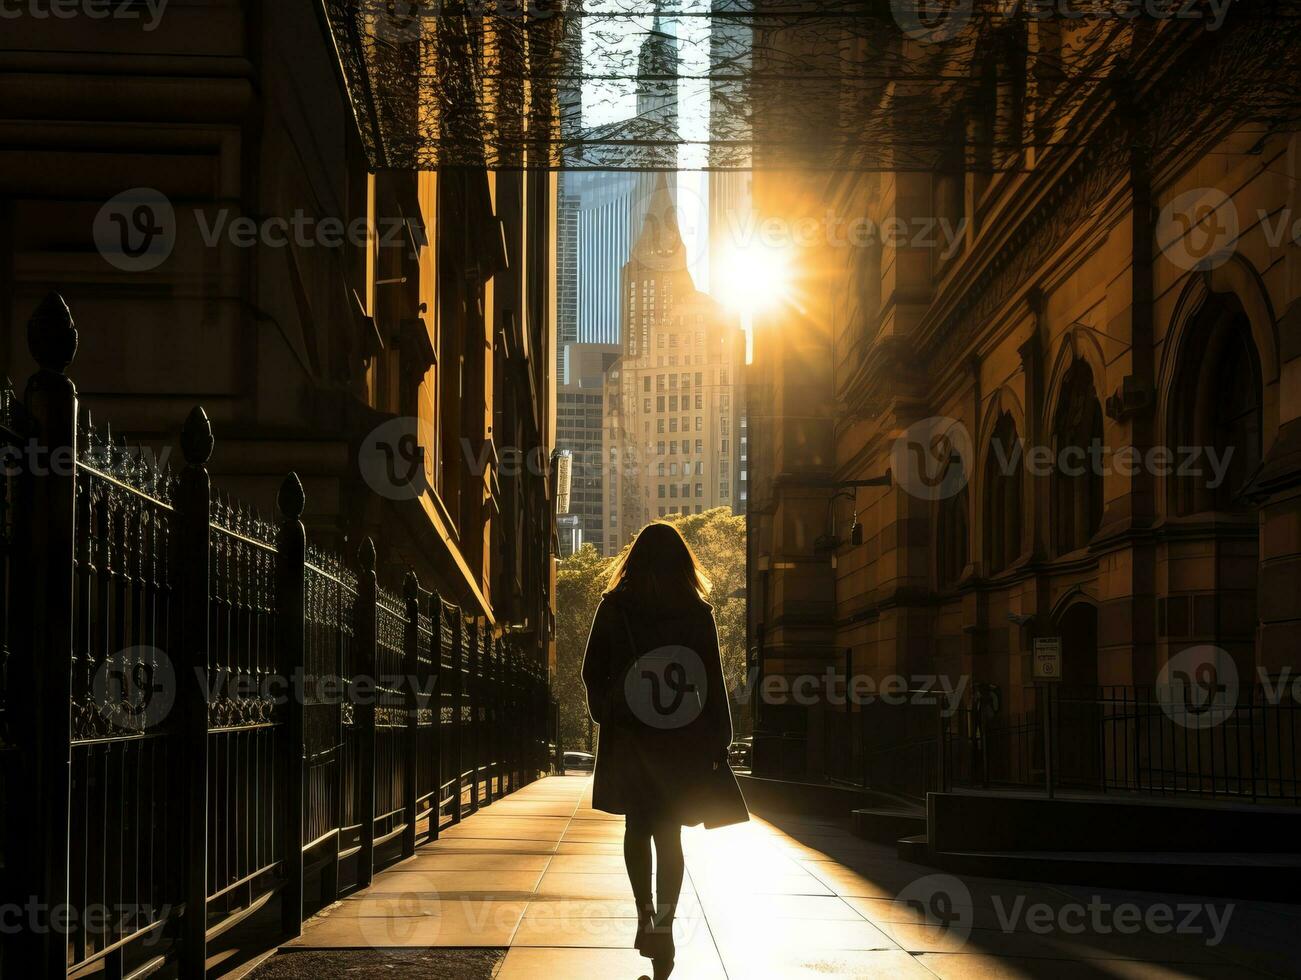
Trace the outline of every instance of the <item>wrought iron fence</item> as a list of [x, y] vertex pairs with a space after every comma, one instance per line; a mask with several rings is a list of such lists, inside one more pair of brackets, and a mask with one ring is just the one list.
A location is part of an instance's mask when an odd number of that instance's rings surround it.
[[946, 727], [947, 749], [953, 783], [965, 786], [1034, 788], [1129, 795], [1207, 798], [1249, 803], [1301, 801], [1301, 776], [1296, 763], [1301, 710], [1286, 691], [1254, 685], [1225, 700], [1191, 696], [1183, 687], [1137, 686], [1069, 687], [1047, 686], [1024, 690], [1020, 710], [1008, 716], [963, 704]]
[[975, 696], [954, 704], [938, 693], [919, 692], [824, 713], [822, 725], [828, 777], [872, 789], [921, 800], [927, 792], [955, 787], [1226, 800], [1241, 803], [1301, 803], [1301, 775], [1296, 762], [1301, 729], [1301, 711], [1286, 684], [1259, 685], [1222, 698], [1208, 698], [1179, 686], [1028, 687], [1018, 692], [1014, 710], [1002, 705], [986, 685], [974, 685]]
[[826, 711], [823, 718], [824, 758], [828, 760], [828, 775], [834, 780], [887, 794], [916, 799], [937, 788], [943, 781], [941, 752], [943, 721], [938, 705], [939, 695], [929, 692], [911, 692], [898, 702], [872, 701]]
[[379, 863], [411, 854], [420, 841], [545, 772], [549, 696], [540, 651], [527, 649], [408, 578], [400, 595], [378, 584], [374, 545], [364, 541], [354, 562], [308, 545], [301, 518], [306, 501], [296, 475], [286, 476], [273, 522], [213, 491], [207, 470], [214, 438], [202, 409], [192, 411], [181, 434], [186, 466], [177, 476], [77, 415], [76, 392], [65, 373], [75, 351], [75, 329], [63, 300], [52, 295], [33, 318], [28, 338], [39, 366], [20, 407], [10, 389], [0, 390], [0, 446], [6, 450], [0, 502], [0, 792], [4, 810], [3, 879], [5, 896], [18, 896], [34, 927], [4, 936], [3, 967], [13, 976], [55, 976], [95, 970], [120, 978], [167, 966], [183, 977], [203, 977], [208, 938], [279, 897], [285, 933], [298, 933], [304, 914], [304, 879], [317, 880], [322, 903], [369, 884]]

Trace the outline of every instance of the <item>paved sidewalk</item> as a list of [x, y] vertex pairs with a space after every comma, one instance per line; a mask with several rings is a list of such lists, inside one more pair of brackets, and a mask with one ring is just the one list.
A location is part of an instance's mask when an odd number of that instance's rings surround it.
[[[1296, 938], [1301, 932], [1301, 906], [1240, 902], [946, 876], [896, 858], [892, 849], [858, 840], [830, 821], [783, 819], [780, 826], [755, 817], [749, 824], [717, 831], [686, 831], [687, 874], [677, 929], [677, 978], [878, 977], [1206, 977], [1301, 976]], [[633, 980], [650, 967], [631, 947], [636, 919], [621, 857], [622, 818], [590, 809], [591, 777], [552, 777], [535, 783], [456, 825], [412, 858], [377, 876], [371, 888], [336, 904], [309, 922], [291, 948], [375, 948], [446, 946], [509, 947], [497, 980], [544, 977]]]

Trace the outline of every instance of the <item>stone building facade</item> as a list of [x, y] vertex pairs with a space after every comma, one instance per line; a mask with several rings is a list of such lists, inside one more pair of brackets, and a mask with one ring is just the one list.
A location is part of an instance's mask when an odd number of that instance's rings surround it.
[[[1096, 85], [1063, 116], [1053, 106], [1085, 83], [1057, 53], [1072, 43], [1073, 24], [1017, 17], [946, 69], [988, 81], [977, 98], [937, 108], [935, 130], [962, 134], [946, 166], [836, 175], [769, 161], [754, 174], [758, 213], [875, 229], [856, 243], [837, 233], [792, 256], [799, 299], [759, 322], [749, 377], [751, 641], [766, 674], [923, 678], [936, 673], [998, 687], [1002, 719], [1032, 718], [1035, 705], [1032, 653], [1035, 638], [1061, 638], [1063, 682], [1078, 689], [1150, 689], [1171, 679], [1172, 666], [1218, 647], [1212, 683], [1239, 696], [1297, 667], [1301, 635], [1301, 254], [1293, 225], [1301, 194], [1301, 135], [1234, 102], [1233, 72], [1252, 72], [1253, 86], [1284, 85], [1290, 67], [1252, 62], [1259, 22], [1232, 18], [1216, 33], [1167, 23], [1141, 26], [1161, 34], [1136, 67], [1142, 91]], [[830, 736], [844, 710], [822, 701], [811, 707], [782, 706], [759, 723], [788, 750], [759, 755], [767, 769], [846, 775], [862, 766], [861, 747]], [[891, 471], [890, 487], [853, 487]], [[1099, 765], [1077, 752], [1071, 766]]]
[[[218, 436], [212, 472], [241, 499], [273, 514], [276, 489], [287, 469], [301, 474], [312, 538], [348, 555], [367, 534], [395, 567], [380, 570], [388, 581], [414, 567], [424, 585], [497, 626], [512, 626], [550, 644], [553, 519], [546, 459], [553, 441], [554, 177], [543, 171], [460, 168], [419, 172], [372, 167], [322, 4], [233, 2], [171, 4], [153, 24], [143, 7], [133, 17], [6, 18], [3, 45], [42, 68], [38, 74], [11, 61], [0, 81], [0, 358], [15, 379], [31, 372], [22, 327], [45, 293], [60, 290], [77, 315], [82, 343], [76, 371], [82, 401], [97, 421], [133, 443], [172, 448], [189, 408], [202, 402]], [[499, 123], [520, 113], [504, 87], [492, 108]], [[466, 31], [458, 65], [482, 74]], [[535, 100], [532, 118], [545, 118], [545, 106]]]

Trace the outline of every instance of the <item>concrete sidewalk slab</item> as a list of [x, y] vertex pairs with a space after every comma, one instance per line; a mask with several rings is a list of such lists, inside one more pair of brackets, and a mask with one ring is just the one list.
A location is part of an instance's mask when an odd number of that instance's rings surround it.
[[[712, 831], [691, 827], [683, 833], [687, 872], [675, 932], [679, 950], [674, 978], [801, 978], [1226, 977], [1301, 976], [1294, 952], [1301, 925], [1301, 908], [1277, 903], [1246, 904], [1140, 892], [1116, 892], [944, 874], [901, 860], [891, 848], [854, 838], [843, 821], [754, 817], [748, 824]], [[635, 978], [651, 970], [631, 946], [637, 923], [622, 859], [623, 818], [590, 808], [591, 777], [545, 778], [467, 818], [406, 861], [376, 876], [372, 889], [341, 901], [307, 923], [296, 949], [404, 949], [418, 946], [508, 948], [496, 980]], [[1166, 929], [1158, 912], [1178, 907], [1205, 912], [1187, 930]], [[1110, 910], [1091, 919], [1091, 907]]]

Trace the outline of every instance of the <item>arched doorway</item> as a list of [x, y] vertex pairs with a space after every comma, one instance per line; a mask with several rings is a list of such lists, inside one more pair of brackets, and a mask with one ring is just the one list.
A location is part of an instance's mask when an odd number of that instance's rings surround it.
[[1102, 723], [1103, 713], [1099, 703], [1098, 632], [1098, 610], [1091, 602], [1077, 601], [1068, 606], [1057, 619], [1056, 631], [1062, 642], [1062, 680], [1054, 693], [1054, 734], [1057, 784], [1065, 788], [1094, 789], [1100, 787], [1103, 738]]

